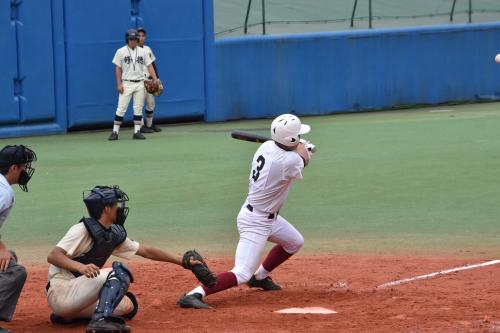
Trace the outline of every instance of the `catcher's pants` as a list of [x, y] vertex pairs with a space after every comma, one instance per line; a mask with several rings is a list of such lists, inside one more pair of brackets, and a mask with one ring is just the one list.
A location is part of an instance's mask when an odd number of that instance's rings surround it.
[[11, 321], [21, 292], [27, 277], [27, 273], [25, 268], [18, 264], [16, 260], [11, 259], [6, 271], [0, 273], [0, 321]]
[[137, 82], [123, 81], [122, 85], [124, 89], [123, 93], [119, 94], [118, 102], [118, 106], [116, 111], [116, 115], [123, 117], [127, 110], [131, 98], [133, 98], [133, 109], [134, 115], [142, 117], [142, 111], [144, 104], [144, 98], [145, 90], [143, 81]]
[[269, 213], [257, 212], [254, 208], [253, 212], [249, 211], [245, 203], [238, 214], [237, 221], [237, 225], [240, 237], [235, 256], [235, 267], [231, 270], [236, 276], [239, 285], [248, 282], [259, 266], [261, 257], [267, 241], [281, 245], [285, 251], [291, 254], [298, 252], [304, 243], [304, 239], [300, 232], [285, 219], [279, 215], [274, 219], [269, 219]]
[[[95, 278], [89, 278], [82, 276], [75, 278], [66, 279], [62, 278], [53, 278], [50, 282], [50, 287], [47, 292], [47, 299], [50, 307], [54, 313], [66, 319], [83, 318], [91, 318], [95, 310], [100, 290], [106, 281], [108, 275], [112, 268], [100, 269], [100, 274]], [[125, 295], [116, 308], [113, 313], [119, 316], [132, 312], [134, 307], [130, 299]]]
[[148, 111], [154, 111], [155, 107], [155, 97], [154, 95], [149, 93], [145, 90], [144, 95], [145, 93], [145, 97], [146, 109]]

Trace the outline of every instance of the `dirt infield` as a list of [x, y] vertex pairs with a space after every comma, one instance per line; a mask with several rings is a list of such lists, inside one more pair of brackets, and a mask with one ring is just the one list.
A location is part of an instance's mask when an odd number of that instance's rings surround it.
[[[211, 296], [206, 299], [215, 310], [195, 310], [178, 308], [175, 303], [180, 294], [194, 286], [195, 282], [190, 273], [172, 265], [141, 261], [131, 263], [136, 281], [130, 289], [139, 296], [140, 312], [130, 324], [135, 332], [347, 332], [500, 332], [500, 265], [478, 268], [422, 281], [418, 281], [386, 290], [374, 290], [376, 286], [389, 281], [474, 263], [485, 262], [491, 258], [470, 259], [348, 256], [298, 256], [283, 265], [272, 276], [285, 288], [281, 292], [266, 292], [251, 290], [244, 286]], [[53, 326], [48, 319], [50, 312], [42, 292], [46, 282], [47, 266], [40, 264], [28, 264], [29, 276], [13, 322], [3, 325], [15, 332], [84, 332], [85, 325]], [[293, 307], [307, 307], [320, 306], [339, 312], [331, 315], [305, 315], [275, 314], [276, 310]], [[232, 259], [210, 260], [210, 264], [218, 272], [231, 267]]]

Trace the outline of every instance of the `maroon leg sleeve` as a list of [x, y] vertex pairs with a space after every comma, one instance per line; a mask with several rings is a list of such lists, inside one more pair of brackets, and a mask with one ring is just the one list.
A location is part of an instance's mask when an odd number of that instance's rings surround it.
[[293, 255], [285, 251], [281, 245], [275, 245], [271, 250], [262, 264], [265, 270], [269, 272], [273, 271], [273, 270]]
[[224, 272], [217, 275], [217, 282], [215, 286], [211, 288], [208, 288], [202, 285], [202, 287], [204, 290], [207, 296], [233, 287], [237, 285], [237, 279], [234, 273], [230, 272]]

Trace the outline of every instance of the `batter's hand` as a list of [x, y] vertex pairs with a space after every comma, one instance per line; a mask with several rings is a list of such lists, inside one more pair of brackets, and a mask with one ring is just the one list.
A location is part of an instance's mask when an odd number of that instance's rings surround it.
[[86, 264], [88, 265], [84, 265], [79, 269], [79, 273], [86, 276], [88, 278], [93, 278], [97, 277], [100, 273], [100, 271], [99, 267], [93, 264]]
[[123, 85], [124, 84], [120, 83], [117, 85], [117, 89], [120, 94], [122, 94], [124, 91]]
[[10, 251], [6, 250], [0, 253], [0, 272], [5, 272], [7, 269], [12, 256], [12, 254]]

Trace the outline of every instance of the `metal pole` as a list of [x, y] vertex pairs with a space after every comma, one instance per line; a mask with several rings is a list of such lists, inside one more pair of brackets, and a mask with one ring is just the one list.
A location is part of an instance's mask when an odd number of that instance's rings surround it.
[[251, 7], [252, 0], [249, 0], [248, 4], [247, 9], [245, 20], [244, 27], [244, 34], [247, 34], [247, 30], [249, 15]]
[[450, 22], [453, 22], [454, 11], [455, 9], [456, 1], [458, 0], [453, 0], [453, 2], [450, 14]]
[[472, 23], [472, 0], [469, 0], [469, 8], [468, 13], [469, 19], [469, 23]]
[[265, 0], [262, 0], [262, 19], [263, 31], [263, 35], [267, 34], [266, 33], [266, 28], [265, 11]]
[[372, 0], [369, 0], [369, 27], [371, 30], [372, 26]]
[[351, 24], [350, 22], [351, 29], [354, 25], [354, 19], [357, 6], [357, 4], [358, 0], [355, 0], [354, 3], [354, 4], [351, 17]]

